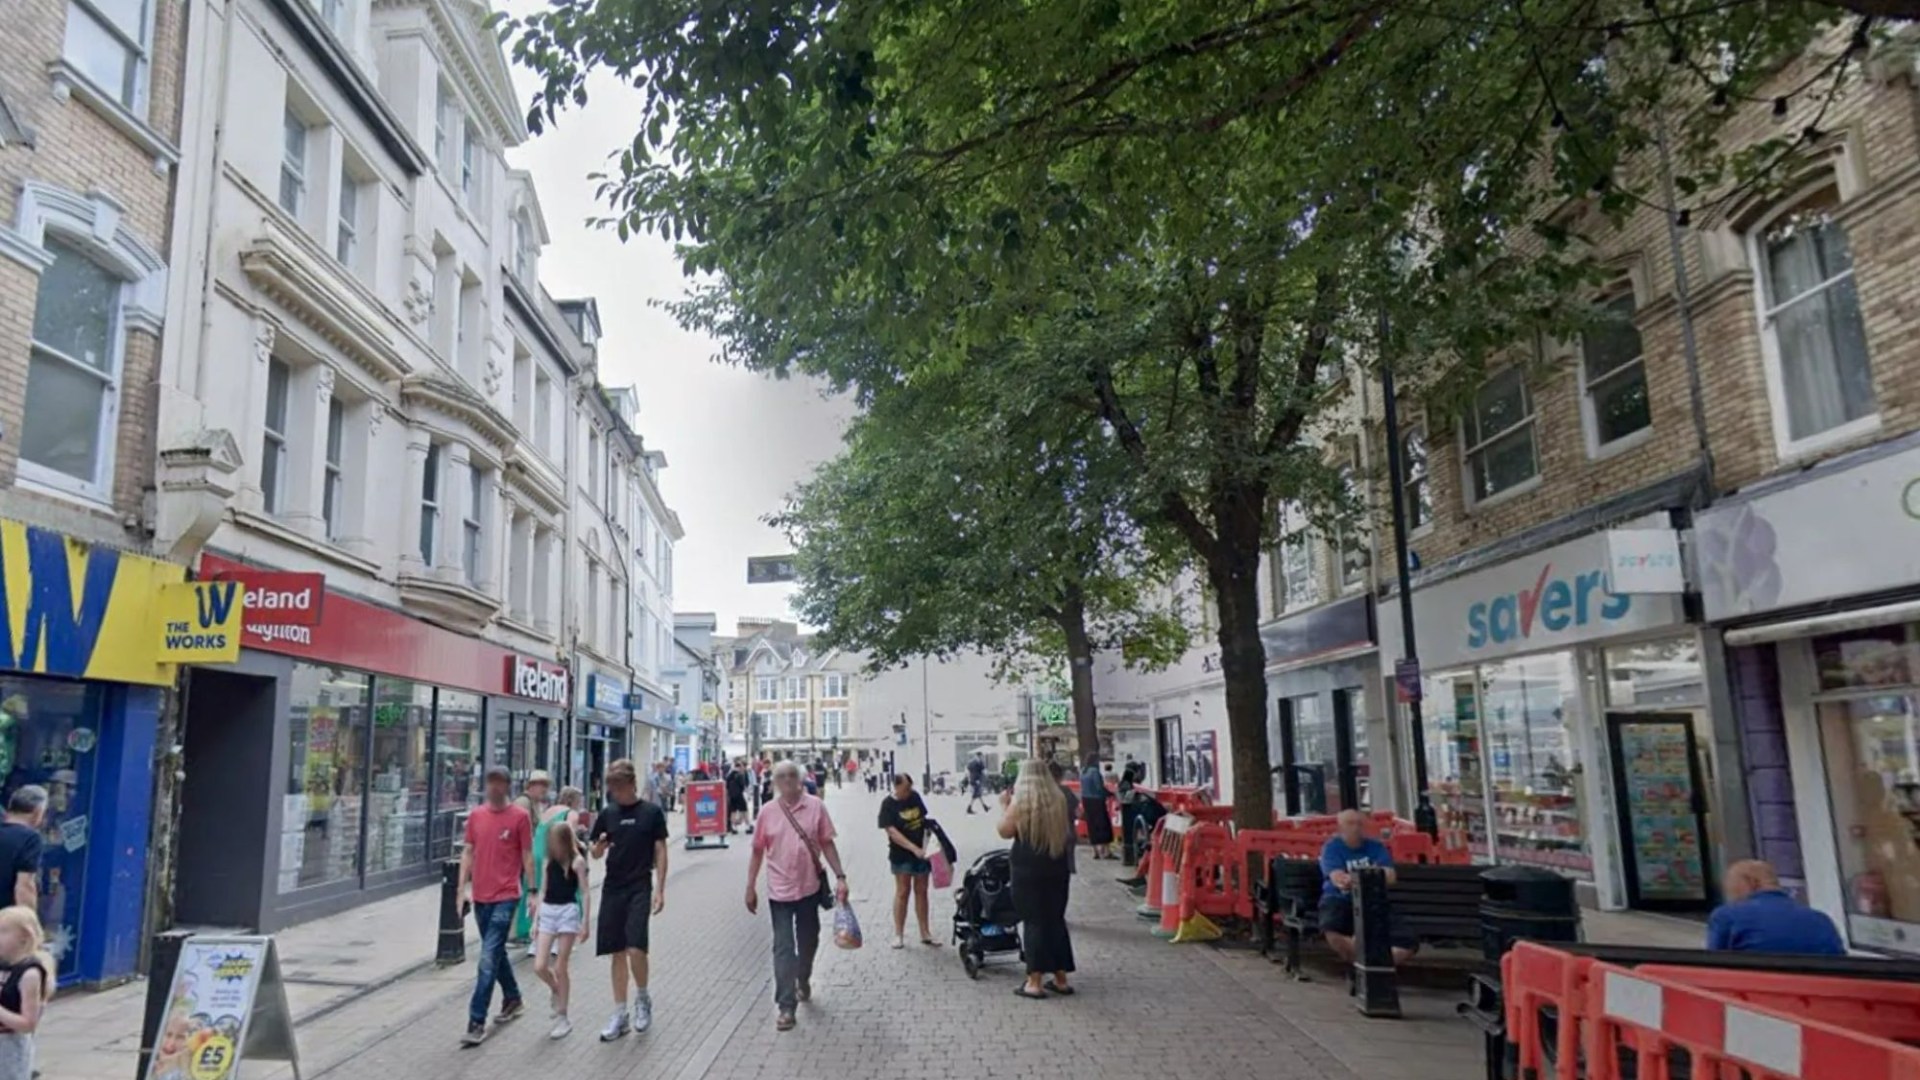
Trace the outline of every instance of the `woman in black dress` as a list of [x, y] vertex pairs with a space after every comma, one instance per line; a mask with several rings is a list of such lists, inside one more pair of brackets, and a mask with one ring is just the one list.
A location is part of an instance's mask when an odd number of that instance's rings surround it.
[[1033, 1000], [1044, 999], [1048, 992], [1064, 996], [1074, 993], [1067, 976], [1075, 969], [1066, 916], [1073, 851], [1073, 818], [1065, 793], [1039, 760], [1024, 763], [1013, 790], [1001, 796], [1004, 812], [998, 827], [999, 836], [1012, 841], [1010, 859], [1012, 900], [1019, 915], [1027, 969], [1027, 979], [1015, 988], [1015, 993]]

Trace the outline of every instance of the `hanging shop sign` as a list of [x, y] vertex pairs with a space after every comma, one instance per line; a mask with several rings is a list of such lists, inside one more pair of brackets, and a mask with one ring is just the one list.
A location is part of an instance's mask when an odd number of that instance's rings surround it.
[[[1429, 672], [1503, 657], [1570, 647], [1577, 644], [1684, 624], [1685, 618], [1680, 596], [1671, 594], [1644, 595], [1615, 592], [1609, 586], [1611, 570], [1609, 532], [1600, 530], [1523, 558], [1444, 580], [1414, 591], [1414, 604], [1419, 657]], [[1382, 650], [1397, 659], [1402, 641], [1397, 603], [1382, 603], [1377, 610]], [[1622, 528], [1672, 531], [1664, 515], [1652, 514]]]
[[171, 663], [230, 663], [238, 660], [242, 635], [241, 631], [246, 593], [239, 582], [229, 580], [184, 582], [160, 586], [154, 601], [159, 630], [159, 654], [163, 661]]
[[195, 936], [183, 943], [164, 1013], [151, 1041], [152, 1051], [144, 1076], [149, 1080], [232, 1080], [239, 1075], [242, 1060], [287, 1062], [296, 1078], [300, 1075], [296, 1042], [284, 984], [272, 938], [255, 936]]
[[58, 532], [13, 521], [0, 521], [0, 669], [87, 679], [161, 685], [173, 682], [174, 670], [163, 661], [155, 638], [159, 623], [154, 601], [163, 586], [182, 582], [185, 570], [179, 566], [75, 539]]
[[1608, 589], [1615, 595], [1679, 594], [1686, 591], [1686, 578], [1681, 556], [1678, 533], [1672, 529], [1617, 529], [1606, 532], [1608, 560]]
[[506, 693], [540, 702], [564, 707], [569, 702], [570, 688], [570, 674], [566, 668], [524, 656], [512, 655], [507, 658]]
[[1702, 601], [1709, 620], [1726, 620], [1920, 584], [1920, 447], [1911, 447], [1850, 465], [1811, 469], [1789, 485], [1716, 505], [1696, 516], [1696, 534]]

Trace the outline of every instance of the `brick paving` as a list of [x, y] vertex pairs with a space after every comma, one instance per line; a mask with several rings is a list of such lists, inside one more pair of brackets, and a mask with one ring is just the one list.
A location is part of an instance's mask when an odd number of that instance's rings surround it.
[[[472, 968], [421, 971], [328, 1012], [299, 1027], [303, 1077], [405, 1076], [410, 1080], [524, 1080], [528, 1075], [661, 1080], [863, 1080], [882, 1077], [1053, 1078], [1094, 1068], [1115, 1077], [1431, 1080], [1482, 1075], [1476, 1035], [1452, 1013], [1458, 994], [1403, 988], [1405, 1021], [1368, 1021], [1353, 1010], [1329, 969], [1315, 983], [1295, 983], [1251, 951], [1161, 942], [1133, 912], [1138, 902], [1112, 881], [1117, 865], [1083, 858], [1070, 913], [1078, 964], [1076, 997], [1032, 1003], [1012, 996], [1018, 961], [999, 960], [970, 982], [952, 947], [888, 949], [890, 894], [881, 835], [872, 823], [878, 798], [860, 790], [833, 791], [828, 801], [840, 828], [867, 947], [848, 953], [823, 942], [812, 1003], [802, 1006], [797, 1031], [774, 1031], [767, 917], [748, 915], [742, 903], [747, 837], [722, 852], [673, 849], [667, 911], [653, 923], [654, 1030], [607, 1046], [596, 1040], [612, 1001], [605, 963], [588, 956], [575, 958], [575, 1034], [560, 1043], [546, 1038], [545, 993], [523, 960], [516, 965], [531, 1013], [475, 1050], [457, 1049]], [[965, 816], [960, 799], [933, 797], [930, 804], [960, 848], [962, 865], [999, 843], [986, 816]], [[953, 913], [951, 896], [934, 896], [935, 935], [945, 941]], [[286, 1069], [249, 1067], [249, 1080], [280, 1080]], [[117, 1077], [132, 1076], [131, 1058]]]

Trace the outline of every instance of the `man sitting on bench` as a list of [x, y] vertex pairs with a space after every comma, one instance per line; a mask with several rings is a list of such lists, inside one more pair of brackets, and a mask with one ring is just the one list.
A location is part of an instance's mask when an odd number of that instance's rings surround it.
[[1831, 919], [1820, 911], [1803, 906], [1784, 890], [1772, 865], [1761, 860], [1744, 860], [1727, 867], [1723, 880], [1723, 891], [1727, 902], [1713, 911], [1708, 923], [1708, 950], [1750, 951], [1837, 956], [1846, 956], [1846, 947]]
[[[1385, 843], [1366, 835], [1367, 819], [1357, 811], [1349, 809], [1338, 814], [1336, 834], [1323, 846], [1320, 863], [1325, 882], [1319, 908], [1319, 930], [1344, 964], [1352, 962], [1355, 956], [1355, 905], [1352, 890], [1356, 882], [1353, 871], [1370, 867], [1385, 868], [1389, 886], [1395, 882], [1392, 857]], [[1404, 940], [1390, 928], [1393, 961], [1397, 966], [1413, 956], [1417, 942]], [[1389, 912], [1388, 926], [1392, 926]]]

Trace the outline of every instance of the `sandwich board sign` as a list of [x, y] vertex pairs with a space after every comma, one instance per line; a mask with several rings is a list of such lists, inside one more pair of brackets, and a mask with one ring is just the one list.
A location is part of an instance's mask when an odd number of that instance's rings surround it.
[[238, 1080], [242, 1061], [255, 1059], [287, 1062], [300, 1077], [291, 1013], [272, 937], [210, 935], [189, 937], [182, 947], [145, 1080]]

